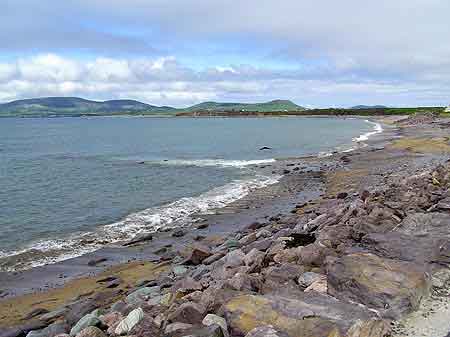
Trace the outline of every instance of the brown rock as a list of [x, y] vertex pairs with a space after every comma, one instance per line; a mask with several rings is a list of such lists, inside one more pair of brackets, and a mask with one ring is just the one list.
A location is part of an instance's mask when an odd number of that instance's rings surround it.
[[202, 245], [196, 244], [191, 250], [187, 259], [186, 258], [186, 263], [197, 265], [202, 263], [202, 261], [212, 255], [210, 249], [207, 247]]
[[291, 337], [334, 336], [342, 337], [358, 320], [365, 321], [370, 319], [374, 314], [363, 308], [347, 303], [339, 301], [329, 296], [316, 293], [298, 293], [295, 298], [269, 295], [262, 296], [250, 295], [243, 295], [232, 298], [224, 306], [226, 316], [232, 335], [242, 336], [259, 327], [266, 325], [270, 325], [276, 330], [284, 333]]
[[202, 305], [192, 302], [186, 302], [179, 306], [174, 312], [169, 315], [169, 320], [173, 322], [179, 322], [191, 324], [200, 324], [204, 318], [205, 309]]
[[417, 309], [423, 297], [427, 296], [430, 288], [430, 278], [423, 267], [413, 263], [388, 259], [384, 259], [369, 253], [355, 253], [333, 260], [327, 265], [328, 293], [333, 296], [347, 300], [358, 302], [380, 311], [385, 317], [396, 318], [401, 315]]

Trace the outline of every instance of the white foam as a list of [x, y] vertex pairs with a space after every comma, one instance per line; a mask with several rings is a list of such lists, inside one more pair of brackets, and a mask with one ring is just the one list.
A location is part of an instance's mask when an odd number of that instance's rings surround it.
[[357, 137], [353, 138], [354, 143], [355, 142], [358, 142], [367, 141], [369, 138], [370, 137], [376, 134], [383, 132], [383, 128], [382, 128], [381, 124], [367, 120], [364, 121], [366, 122], [374, 125], [374, 127], [373, 131], [368, 132]]
[[252, 160], [234, 160], [212, 159], [185, 160], [179, 159], [159, 161], [151, 161], [148, 163], [152, 163], [164, 165], [190, 166], [209, 167], [213, 166], [226, 167], [244, 167], [254, 165], [258, 165], [272, 163], [276, 161], [275, 159], [271, 158], [270, 159]]
[[[118, 222], [100, 227], [95, 231], [70, 235], [63, 239], [51, 239], [34, 242], [21, 250], [6, 252], [0, 252], [1, 259], [14, 257], [20, 255], [29, 254], [38, 258], [26, 259], [18, 258], [22, 261], [17, 269], [24, 269], [53, 263], [85, 254], [97, 250], [107, 244], [113, 244], [120, 241], [129, 240], [139, 233], [148, 232], [153, 232], [161, 228], [187, 225], [197, 220], [191, 216], [197, 213], [204, 214], [211, 213], [213, 209], [221, 208], [247, 195], [253, 190], [265, 187], [278, 182], [281, 176], [257, 176], [247, 180], [237, 180], [223, 186], [215, 188], [196, 197], [186, 197], [169, 204], [144, 210], [130, 215]], [[0, 262], [0, 269], [14, 271], [14, 267], [2, 267]]]

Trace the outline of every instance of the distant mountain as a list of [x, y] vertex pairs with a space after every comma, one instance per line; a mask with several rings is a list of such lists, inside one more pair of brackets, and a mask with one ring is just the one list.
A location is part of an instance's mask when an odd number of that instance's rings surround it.
[[18, 100], [0, 105], [0, 116], [42, 117], [57, 116], [92, 116], [115, 115], [139, 115], [171, 113], [175, 113], [177, 109], [170, 107], [160, 107], [147, 104], [133, 100], [110, 100], [102, 102], [83, 99], [75, 97], [47, 97], [45, 98], [38, 98]]
[[349, 109], [383, 109], [387, 108], [387, 106], [381, 105], [375, 105], [371, 106], [365, 105], [356, 105], [358, 106], [354, 106]]
[[265, 112], [288, 111], [301, 111], [306, 109], [296, 104], [291, 101], [287, 100], [273, 100], [273, 101], [262, 103], [229, 103], [207, 102], [202, 103], [189, 107], [185, 109], [180, 109], [181, 112], [193, 112], [202, 111], [221, 112], [244, 111]]
[[45, 117], [102, 116], [125, 115], [147, 115], [187, 113], [187, 114], [200, 111], [207, 112], [233, 112], [237, 111], [252, 112], [269, 112], [302, 111], [306, 109], [288, 100], [275, 100], [264, 103], [228, 103], [206, 102], [202, 103], [186, 108], [178, 109], [167, 106], [155, 106], [133, 100], [119, 100], [97, 101], [74, 97], [45, 97], [12, 101], [8, 103], [0, 104], [0, 117]]

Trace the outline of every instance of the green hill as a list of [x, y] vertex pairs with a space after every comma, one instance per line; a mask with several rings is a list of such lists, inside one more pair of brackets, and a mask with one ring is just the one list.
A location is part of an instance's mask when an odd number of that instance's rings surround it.
[[273, 101], [262, 103], [229, 103], [207, 102], [202, 103], [189, 107], [185, 109], [180, 109], [180, 112], [212, 111], [217, 112], [247, 111], [262, 112], [290, 111], [301, 111], [306, 109], [288, 100], [273, 100]]
[[47, 97], [45, 98], [38, 98], [19, 100], [3, 104], [0, 104], [0, 116], [40, 117], [61, 116], [89, 116], [124, 115], [133, 115], [166, 114], [175, 113], [177, 109], [170, 107], [160, 107], [147, 104], [133, 100], [111, 100], [102, 102], [73, 97]]
[[371, 106], [365, 105], [356, 105], [358, 106], [354, 106], [349, 109], [386, 109], [387, 107], [383, 105], [375, 105]]

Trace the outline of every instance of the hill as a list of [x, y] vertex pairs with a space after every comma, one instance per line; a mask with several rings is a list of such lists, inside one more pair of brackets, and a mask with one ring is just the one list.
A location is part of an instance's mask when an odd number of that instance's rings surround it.
[[38, 98], [19, 100], [7, 103], [0, 104], [0, 116], [5, 117], [19, 116], [22, 117], [40, 117], [63, 116], [95, 116], [118, 115], [139, 115], [162, 114], [167, 114], [174, 113], [177, 109], [170, 107], [160, 107], [147, 104], [133, 100], [121, 100], [95, 101], [74, 97], [47, 97], [45, 98]]
[[268, 112], [291, 111], [302, 111], [306, 109], [296, 104], [291, 101], [287, 100], [273, 100], [273, 101], [261, 103], [227, 103], [209, 102], [205, 102], [189, 107], [185, 109], [180, 109], [180, 112], [198, 112], [202, 111], [221, 112], [245, 111], [250, 112]]
[[380, 105], [375, 105], [371, 106], [365, 105], [356, 105], [358, 106], [354, 106], [349, 109], [386, 109], [387, 107], [388, 106]]

